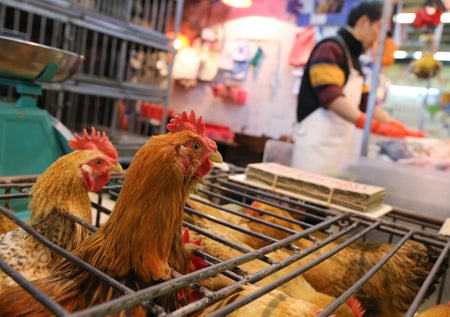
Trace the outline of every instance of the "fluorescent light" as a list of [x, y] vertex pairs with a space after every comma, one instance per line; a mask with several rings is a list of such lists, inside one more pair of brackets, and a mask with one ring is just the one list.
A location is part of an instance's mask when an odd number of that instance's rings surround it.
[[[398, 50], [394, 52], [394, 58], [398, 60], [401, 59], [411, 58], [414, 59], [419, 59], [422, 55], [423, 53], [419, 51], [413, 52], [415, 53], [410, 54], [406, 51]], [[433, 55], [434, 59], [440, 61], [449, 62], [450, 60], [450, 52], [438, 51]]]
[[239, 8], [247, 8], [251, 6], [252, 5], [252, 1], [250, 0], [222, 0], [223, 3], [229, 6]]
[[413, 53], [412, 56], [414, 59], [418, 59], [421, 58], [422, 54], [422, 53], [421, 51], [417, 51]]
[[445, 52], [439, 51], [434, 54], [434, 58], [435, 60], [444, 61], [450, 61], [450, 52]]
[[394, 52], [394, 58], [397, 59], [403, 59], [407, 58], [408, 54], [406, 51], [402, 51], [398, 50]]
[[442, 23], [450, 23], [450, 13], [446, 12], [442, 14], [440, 19]]
[[389, 85], [389, 91], [392, 92], [399, 94], [408, 95], [412, 95], [421, 94], [423, 95], [427, 93], [428, 90], [428, 95], [433, 96], [439, 95], [440, 91], [438, 88], [433, 88], [417, 87], [409, 86], [393, 85]]
[[[401, 13], [394, 15], [393, 20], [395, 23], [404, 24], [408, 24], [412, 23], [415, 19], [416, 14], [414, 13]], [[450, 12], [444, 12], [443, 14], [442, 12], [440, 19], [441, 23], [450, 23]]]
[[401, 24], [408, 24], [413, 22], [415, 18], [415, 13], [400, 13], [394, 16], [394, 22]]

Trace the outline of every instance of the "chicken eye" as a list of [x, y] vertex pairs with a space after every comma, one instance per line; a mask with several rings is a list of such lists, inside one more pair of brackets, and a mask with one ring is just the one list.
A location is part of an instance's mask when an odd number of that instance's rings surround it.
[[102, 160], [98, 159], [96, 160], [95, 161], [96, 166], [97, 165], [101, 165], [101, 161]]
[[200, 143], [196, 142], [195, 141], [192, 145], [192, 149], [196, 151], [200, 150], [201, 146]]

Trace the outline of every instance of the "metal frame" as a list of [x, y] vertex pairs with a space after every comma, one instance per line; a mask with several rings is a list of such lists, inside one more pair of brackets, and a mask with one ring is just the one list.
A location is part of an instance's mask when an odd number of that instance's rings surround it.
[[[139, 1], [142, 5], [142, 10], [139, 14], [139, 21], [135, 21], [138, 13], [132, 11], [133, 2], [139, 3], [135, 0], [119, 1], [96, 1], [28, 0], [24, 1], [14, 0], [0, 0], [0, 33], [78, 53], [86, 57], [80, 72], [64, 83], [43, 85], [44, 93], [43, 101], [39, 105], [65, 124], [73, 131], [91, 125], [109, 126], [114, 132], [116, 128], [118, 105], [118, 101], [133, 102], [139, 100], [162, 104], [164, 108], [164, 121], [167, 117], [171, 86], [171, 74], [173, 57], [176, 53], [172, 46], [172, 40], [165, 35], [169, 31], [178, 32], [184, 0], [147, 0]], [[98, 103], [101, 97], [100, 103], [111, 116], [98, 121], [89, 120], [90, 109], [83, 109], [83, 102]], [[143, 53], [142, 70], [133, 74], [130, 63], [132, 51]], [[168, 76], [159, 75], [156, 64], [157, 55], [168, 55]], [[72, 119], [74, 112], [83, 114], [74, 123]], [[161, 132], [165, 129], [162, 124]]]
[[[22, 227], [45, 245], [123, 292], [123, 296], [111, 301], [73, 313], [66, 312], [27, 281], [10, 269], [6, 262], [0, 261], [0, 268], [15, 276], [16, 281], [30, 292], [55, 314], [59, 316], [103, 316], [142, 304], [156, 316], [185, 316], [197, 312], [234, 293], [244, 284], [254, 283], [314, 252], [330, 242], [336, 242], [336, 247], [279, 279], [265, 286], [261, 287], [257, 291], [214, 312], [211, 316], [225, 316], [229, 313], [267, 293], [308, 270], [348, 246], [353, 242], [363, 240], [370, 241], [373, 234], [381, 235], [385, 242], [394, 244], [392, 250], [330, 305], [317, 316], [327, 316], [355, 293], [393, 256], [406, 241], [413, 240], [431, 245], [440, 250], [440, 255], [405, 316], [409, 317], [414, 315], [435, 277], [448, 266], [450, 239], [437, 233], [441, 224], [438, 220], [432, 219], [403, 210], [394, 210], [382, 219], [376, 219], [360, 213], [342, 212], [314, 205], [285, 196], [238, 183], [229, 180], [227, 176], [238, 173], [243, 173], [243, 169], [232, 166], [230, 171], [215, 169], [205, 179], [196, 192], [202, 199], [191, 197], [195, 201], [218, 209], [224, 212], [248, 218], [285, 231], [290, 234], [286, 239], [278, 240], [270, 236], [249, 231], [224, 220], [209, 216], [186, 205], [185, 213], [213, 221], [267, 242], [267, 246], [252, 250], [218, 236], [186, 220], [183, 224], [193, 231], [239, 251], [243, 255], [226, 260], [219, 259], [201, 251], [195, 251], [197, 255], [202, 256], [209, 265], [207, 268], [184, 275], [174, 272], [174, 279], [137, 291], [130, 290], [116, 281], [41, 237], [13, 214], [10, 213], [10, 207], [15, 199], [26, 197], [37, 176], [27, 176], [0, 178], [0, 212]], [[230, 203], [260, 212], [265, 212], [249, 205], [255, 200], [279, 207], [293, 214], [302, 215], [303, 220], [291, 220], [304, 227], [303, 231], [299, 232], [240, 213], [229, 208], [224, 205]], [[175, 311], [166, 313], [163, 308], [152, 303], [152, 299], [185, 286], [190, 286], [205, 296]], [[99, 195], [97, 200], [92, 202], [93, 210], [97, 212], [98, 220], [101, 213], [109, 214], [110, 210], [104, 206], [105, 199], [117, 197], [123, 181], [120, 176], [112, 177], [112, 182]], [[199, 281], [220, 274], [236, 281], [229, 286], [215, 291], [199, 284]], [[444, 292], [449, 292], [449, 277], [445, 270], [435, 293], [434, 299], [436, 303], [447, 301], [443, 296]], [[265, 261], [268, 265], [265, 269], [251, 274], [243, 270], [239, 266], [256, 259]], [[266, 255], [282, 247], [294, 251], [290, 256], [278, 261], [269, 259]], [[296, 248], [291, 244], [300, 239], [312, 239], [313, 245], [305, 249]], [[315, 232], [327, 233], [327, 237], [320, 242], [309, 235]], [[90, 226], [91, 232], [97, 228]]]

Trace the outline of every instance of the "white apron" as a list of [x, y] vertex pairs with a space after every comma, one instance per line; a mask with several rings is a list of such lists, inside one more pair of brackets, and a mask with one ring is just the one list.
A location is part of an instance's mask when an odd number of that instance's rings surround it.
[[[294, 143], [292, 166], [301, 170], [314, 173], [331, 176], [337, 176], [344, 168], [346, 164], [356, 160], [359, 154], [357, 153], [358, 145], [353, 144], [355, 131], [355, 125], [339, 117], [334, 111], [320, 107], [296, 125], [293, 135]], [[360, 103], [364, 79], [362, 75], [354, 68], [348, 55], [346, 54], [349, 61], [350, 71], [346, 84], [343, 88], [343, 92], [352, 106], [358, 108]], [[361, 137], [355, 137], [355, 142], [361, 143]]]

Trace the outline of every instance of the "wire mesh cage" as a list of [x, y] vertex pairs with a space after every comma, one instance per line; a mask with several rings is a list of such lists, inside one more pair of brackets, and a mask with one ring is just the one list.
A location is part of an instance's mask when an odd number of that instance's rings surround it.
[[[50, 312], [62, 316], [101, 316], [122, 313], [137, 306], [143, 306], [149, 316], [240, 316], [250, 312], [256, 316], [287, 316], [289, 311], [296, 316], [308, 316], [311, 309], [319, 316], [358, 316], [363, 308], [366, 316], [393, 316], [399, 306], [403, 307], [402, 316], [413, 316], [418, 312], [440, 303], [445, 303], [450, 299], [449, 280], [447, 272], [450, 239], [438, 233], [443, 222], [406, 211], [395, 209], [381, 218], [373, 218], [362, 213], [344, 212], [326, 208], [266, 190], [235, 182], [229, 176], [244, 173], [243, 169], [229, 165], [230, 170], [214, 168], [191, 195], [185, 206], [184, 225], [190, 232], [191, 240], [202, 239], [194, 254], [204, 260], [205, 267], [183, 275], [173, 271], [173, 279], [137, 290], [131, 289], [43, 238], [18, 217], [26, 206], [29, 191], [37, 176], [22, 176], [2, 178], [0, 182], [0, 213], [27, 231], [42, 243], [107, 283], [123, 294], [116, 299], [75, 312], [67, 312], [27, 280], [15, 273], [4, 258], [0, 263], [1, 269], [14, 276], [17, 282], [45, 305]], [[107, 220], [123, 185], [123, 177], [118, 175], [99, 193], [91, 196], [93, 224], [83, 223], [92, 233]], [[172, 292], [192, 295], [186, 305], [171, 309], [160, 304], [159, 298]], [[424, 269], [425, 273], [416, 281], [413, 290], [405, 291], [407, 281], [401, 281], [410, 272]], [[414, 251], [427, 250], [429, 266], [421, 268], [423, 262]], [[293, 303], [284, 314], [276, 310], [288, 303]], [[353, 305], [354, 299], [358, 300], [358, 305]]]
[[[43, 89], [38, 105], [72, 130], [77, 130], [77, 124], [88, 125], [106, 126], [112, 129], [128, 130], [121, 122], [120, 102], [126, 106], [126, 115], [130, 120], [149, 121], [139, 113], [137, 104], [141, 102], [156, 103], [167, 109], [171, 82], [171, 70], [175, 50], [172, 45], [173, 38], [170, 34], [178, 32], [183, 2], [173, 0], [155, 1], [151, 0], [137, 1], [50, 1], [32, 0], [0, 2], [0, 34], [4, 36], [44, 45], [78, 54], [85, 58], [77, 73], [62, 84], [54, 84], [40, 83]], [[18, 93], [8, 86], [6, 82], [2, 82], [1, 91], [2, 98], [11, 104], [18, 99]], [[130, 124], [129, 132], [136, 133], [134, 125]]]

